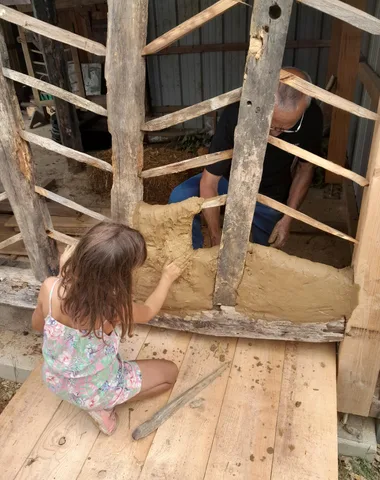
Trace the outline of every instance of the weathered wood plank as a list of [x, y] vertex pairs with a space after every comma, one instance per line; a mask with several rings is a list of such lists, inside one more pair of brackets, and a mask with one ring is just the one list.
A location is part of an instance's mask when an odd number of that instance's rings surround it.
[[[45, 233], [45, 223], [49, 227], [50, 216], [46, 206], [34, 191], [35, 176], [31, 153], [27, 143], [21, 139], [18, 132], [22, 124], [22, 119], [13, 85], [0, 74], [0, 116], [2, 120], [0, 124], [0, 177], [20, 229], [31, 264], [33, 270], [38, 279], [42, 280], [56, 272], [58, 268], [58, 256], [55, 244]], [[8, 66], [8, 56], [1, 26], [0, 27], [0, 68]]]
[[[61, 42], [57, 42], [47, 37], [39, 36], [39, 42], [40, 48], [44, 61], [42, 64], [45, 68], [47, 75], [50, 84], [67, 91], [70, 91], [70, 85], [64, 51], [64, 46]], [[54, 97], [55, 110], [62, 144], [77, 151], [83, 151], [79, 122], [75, 106], [63, 100], [58, 97]], [[34, 17], [47, 23], [56, 26], [57, 24], [57, 17], [55, 3], [49, 0], [32, 0], [32, 4]], [[83, 165], [68, 160], [68, 169], [73, 173], [78, 173], [83, 170]]]
[[161, 117], [146, 122], [142, 127], [144, 131], [152, 131], [161, 130], [192, 119], [218, 109], [239, 101], [241, 97], [242, 88], [238, 88], [231, 91], [217, 96], [199, 103]]
[[[315, 342], [338, 342], [342, 340], [345, 326], [345, 319], [323, 323], [307, 322], [306, 318], [304, 323], [294, 323], [284, 320], [267, 320], [259, 316], [252, 318], [238, 312], [232, 307], [222, 307], [221, 310], [211, 310], [195, 312], [184, 312], [183, 316], [175, 315], [168, 313], [162, 313], [150, 322], [152, 326], [207, 335], [279, 340]], [[40, 285], [33, 277], [30, 270], [16, 268], [0, 267], [1, 289], [0, 304], [31, 309], [35, 308]]]
[[176, 173], [199, 167], [216, 163], [222, 160], [231, 159], [233, 151], [231, 150], [209, 154], [204, 155], [193, 158], [172, 164], [162, 166], [143, 171], [141, 174], [142, 178], [150, 178], [170, 174]]
[[79, 204], [54, 193], [43, 188], [39, 186], [35, 186], [35, 191], [40, 195], [63, 205], [74, 210], [82, 213], [96, 219], [100, 221], [105, 221], [109, 219], [103, 215], [93, 211]]
[[298, 2], [318, 10], [322, 12], [337, 18], [369, 33], [376, 35], [380, 35], [380, 20], [359, 9], [338, 0], [297, 0]]
[[[375, 125], [367, 174], [370, 184], [364, 193], [360, 214], [357, 237], [360, 243], [355, 247], [353, 262], [355, 283], [360, 286], [358, 305], [348, 321], [347, 332], [340, 350], [338, 380], [338, 411], [364, 416], [368, 416], [380, 369], [380, 302], [378, 290], [380, 270], [380, 258], [379, 253], [380, 243], [380, 178], [376, 173], [380, 167], [380, 120]], [[380, 113], [380, 103], [377, 111]]]
[[276, 439], [273, 450], [273, 457], [272, 480], [293, 480], [297, 478], [319, 480], [338, 480], [338, 472], [336, 386], [336, 350], [334, 345], [316, 345], [286, 344], [285, 356], [280, 403], [278, 411]]
[[4, 192], [0, 194], [0, 202], [6, 200], [8, 197], [6, 193], [7, 192]]
[[349, 179], [364, 187], [369, 183], [367, 179], [348, 169], [336, 164], [332, 161], [324, 159], [323, 158], [297, 146], [273, 136], [269, 136], [268, 141], [271, 144], [287, 152], [292, 154], [296, 157], [301, 158], [313, 164], [321, 167], [328, 171]]
[[206, 472], [205, 480], [251, 479], [264, 480], [270, 480], [272, 467], [273, 455], [267, 452], [274, 448], [278, 407], [281, 395], [282, 375], [284, 357], [285, 343], [281, 342], [258, 341], [254, 342], [239, 338], [237, 345], [230, 376], [220, 415]]
[[28, 30], [52, 39], [92, 53], [99, 56], [104, 56], [106, 53], [106, 47], [99, 43], [58, 27], [54, 26], [8, 7], [1, 5], [0, 8], [0, 18], [7, 21], [20, 26]]
[[24, 140], [61, 155], [100, 169], [106, 171], [113, 173], [112, 166], [104, 161], [87, 154], [62, 145], [48, 138], [23, 130], [21, 130], [20, 135]]
[[69, 236], [63, 233], [59, 232], [55, 230], [49, 230], [48, 232], [48, 236], [62, 243], [69, 245], [75, 245], [77, 244], [79, 240], [75, 238]]
[[[26, 38], [25, 31], [22, 27], [18, 27], [18, 29], [20, 37], [20, 41], [23, 53], [28, 74], [33, 77], [35, 76], [34, 73], [33, 65], [32, 63]], [[40, 103], [40, 98], [39, 91], [35, 88], [32, 89], [32, 90], [34, 102], [36, 102], [37, 107]]]
[[256, 200], [261, 178], [266, 147], [274, 105], [292, 6], [292, 0], [281, 0], [273, 7], [263, 0], [254, 2], [251, 24], [250, 39], [250, 47], [248, 52], [238, 122], [235, 132], [235, 143], [229, 185], [229, 196], [227, 200], [222, 237], [219, 255], [214, 296], [214, 305], [235, 305], [237, 289], [242, 278]]
[[373, 120], [377, 119], [378, 115], [370, 110], [369, 110], [341, 97], [315, 85], [291, 73], [282, 70], [280, 76], [280, 81], [304, 93], [305, 94], [318, 99], [335, 107], [346, 111], [361, 117]]
[[143, 48], [142, 55], [148, 55], [153, 54], [165, 48], [204, 24], [209, 21], [225, 12], [227, 10], [241, 2], [238, 0], [220, 0], [211, 6], [167, 32], [163, 35], [157, 38]]
[[[354, 99], [359, 64], [362, 36], [362, 31], [347, 23], [343, 22], [340, 29], [339, 50], [336, 69], [337, 75], [336, 90], [336, 94], [345, 99], [350, 100]], [[342, 166], [346, 165], [351, 117], [349, 113], [340, 109], [333, 108], [331, 117], [330, 136], [328, 150], [328, 158], [334, 162]], [[347, 0], [344, 5], [357, 7], [362, 10], [366, 10], [367, 0]], [[341, 183], [342, 179], [330, 172], [326, 172], [325, 178], [327, 183]]]
[[79, 107], [103, 116], [107, 116], [107, 110], [99, 105], [61, 88], [54, 86], [49, 83], [12, 70], [8, 68], [3, 68], [3, 72], [4, 76], [10, 79], [38, 89], [46, 93], [48, 93], [54, 96], [71, 103]]
[[19, 233], [1, 242], [0, 243], [0, 250], [4, 249], [9, 246], [22, 240], [22, 236], [21, 233]]
[[379, 100], [380, 92], [380, 78], [378, 74], [369, 66], [367, 62], [364, 61], [359, 63], [358, 77], [361, 82], [369, 95], [373, 103], [377, 104]]
[[141, 51], [146, 42], [148, 6], [148, 0], [127, 0], [123, 2], [112, 0], [108, 2], [108, 25], [106, 67], [108, 118], [109, 131], [112, 135], [113, 155], [112, 159], [114, 173], [111, 197], [112, 215], [115, 220], [131, 223], [136, 204], [143, 199], [143, 184], [140, 175], [143, 165], [143, 134], [141, 130], [145, 114], [145, 60], [141, 55]]

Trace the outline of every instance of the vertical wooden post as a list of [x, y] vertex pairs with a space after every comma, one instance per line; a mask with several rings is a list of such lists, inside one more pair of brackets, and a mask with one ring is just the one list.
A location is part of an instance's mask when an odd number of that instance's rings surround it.
[[218, 263], [214, 300], [215, 305], [236, 305], [236, 292], [242, 278], [256, 200], [261, 178], [268, 137], [285, 45], [293, 0], [281, 0], [273, 4], [264, 0], [255, 0], [253, 9], [250, 34], [250, 44], [247, 57], [238, 123], [235, 133], [235, 142], [223, 230]]
[[108, 0], [108, 22], [106, 68], [108, 121], [109, 129], [112, 136], [113, 186], [111, 196], [112, 217], [116, 220], [131, 223], [135, 206], [143, 197], [143, 184], [139, 175], [143, 166], [143, 134], [140, 129], [144, 121], [145, 107], [145, 60], [141, 54], [142, 50], [146, 43], [146, 39], [148, 8], [148, 0]]
[[[380, 368], [380, 296], [379, 292], [380, 260], [380, 178], [378, 173], [380, 168], [380, 120], [375, 125], [369, 162], [367, 177], [370, 182], [364, 193], [359, 221], [357, 238], [359, 242], [355, 249], [353, 262], [355, 282], [360, 288], [358, 304], [348, 322], [345, 338], [341, 345], [339, 355], [338, 392], [338, 410], [342, 412], [368, 416]], [[380, 116], [380, 102], [377, 111]]]
[[[1, 72], [0, 82], [0, 177], [19, 227], [28, 254], [32, 269], [37, 279], [42, 280], [58, 272], [58, 255], [55, 242], [47, 236], [45, 226], [50, 227], [50, 216], [45, 203], [34, 190], [35, 185], [34, 170], [29, 145], [19, 135], [22, 119], [12, 81], [6, 80]], [[9, 67], [8, 56], [1, 25], [0, 26], [0, 73], [4, 67]]]
[[[345, 22], [335, 20], [334, 26], [339, 32], [339, 38], [335, 38], [335, 42], [339, 42], [338, 56], [335, 60], [337, 81], [336, 94], [348, 100], [353, 100], [354, 96], [359, 65], [362, 31]], [[347, 148], [349, 136], [350, 118], [350, 114], [340, 109], [334, 108], [332, 112], [331, 121], [330, 137], [328, 151], [328, 158], [332, 161], [344, 167], [346, 163]], [[327, 171], [325, 177], [327, 183], [341, 183], [343, 178]], [[365, 10], [366, 6], [366, 0], [347, 0], [346, 3], [360, 9]], [[333, 44], [330, 55], [334, 55], [336, 51]]]
[[[40, 44], [49, 80], [50, 83], [66, 90], [70, 91], [67, 67], [65, 60], [64, 49], [63, 44], [55, 41], [47, 37], [39, 36]], [[54, 98], [62, 145], [79, 151], [83, 151], [81, 136], [79, 128], [79, 123], [75, 106], [58, 98]], [[57, 17], [55, 5], [55, 0], [32, 0], [34, 17], [53, 25], [57, 25]], [[84, 169], [83, 164], [72, 160], [67, 160], [70, 172], [77, 173]]]

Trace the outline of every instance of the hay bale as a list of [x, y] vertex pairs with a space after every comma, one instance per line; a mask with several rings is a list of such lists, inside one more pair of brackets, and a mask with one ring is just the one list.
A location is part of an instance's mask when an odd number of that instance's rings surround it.
[[[144, 201], [151, 204], [167, 204], [171, 191], [182, 182], [203, 170], [198, 168], [184, 172], [146, 179], [144, 181]], [[167, 145], [148, 145], [144, 147], [144, 169], [148, 169], [174, 163], [194, 157], [192, 153], [174, 148]], [[93, 167], [87, 167], [89, 182], [92, 190], [96, 193], [102, 195], [109, 195], [112, 187], [112, 174]], [[112, 164], [112, 150], [103, 150], [105, 151], [92, 152], [91, 155]]]

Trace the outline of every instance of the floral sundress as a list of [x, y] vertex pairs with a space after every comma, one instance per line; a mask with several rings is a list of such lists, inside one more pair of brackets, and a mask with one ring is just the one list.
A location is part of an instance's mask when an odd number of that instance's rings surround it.
[[[64, 400], [88, 411], [94, 410], [111, 409], [116, 405], [125, 402], [140, 392], [142, 381], [141, 372], [136, 362], [123, 361], [118, 354], [120, 339], [119, 329], [115, 329], [110, 335], [104, 334], [104, 339], [98, 337], [93, 333], [86, 336], [86, 332], [77, 330], [62, 324], [52, 317], [52, 297], [55, 286], [59, 279], [54, 283], [49, 296], [49, 313], [45, 319], [43, 347], [42, 351], [44, 360], [42, 371], [43, 380], [51, 391]], [[97, 335], [101, 337], [101, 330]]]

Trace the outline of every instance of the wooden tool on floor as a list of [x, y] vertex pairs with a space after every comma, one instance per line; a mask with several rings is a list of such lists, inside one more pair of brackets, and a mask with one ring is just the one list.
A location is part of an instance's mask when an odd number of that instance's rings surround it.
[[224, 372], [229, 367], [231, 362], [227, 362], [193, 386], [184, 392], [175, 399], [159, 410], [147, 421], [142, 424], [133, 431], [132, 437], [135, 441], [146, 437], [156, 430], [178, 410], [191, 400], [200, 392], [210, 384]]

